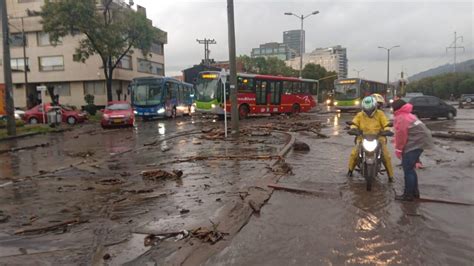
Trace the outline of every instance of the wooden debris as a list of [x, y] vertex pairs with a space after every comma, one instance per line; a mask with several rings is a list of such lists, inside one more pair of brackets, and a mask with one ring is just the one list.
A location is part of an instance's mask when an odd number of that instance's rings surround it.
[[85, 223], [89, 222], [87, 221], [89, 220], [71, 219], [73, 220], [69, 220], [52, 225], [48, 226], [41, 227], [35, 228], [20, 229], [14, 232], [15, 235], [32, 234], [41, 233], [58, 230], [59, 229], [64, 229], [70, 226]]
[[112, 178], [108, 179], [104, 179], [96, 182], [96, 184], [107, 185], [119, 185], [125, 183], [125, 181], [121, 179], [115, 178]]
[[42, 143], [44, 144], [40, 144], [28, 146], [15, 148], [0, 150], [0, 154], [11, 152], [15, 152], [23, 150], [29, 150], [38, 148], [42, 148], [50, 146], [50, 143]]
[[154, 180], [165, 179], [173, 179], [182, 177], [183, 173], [181, 170], [173, 170], [172, 172], [168, 172], [160, 169], [155, 169], [157, 170], [142, 171], [141, 174], [144, 179]]
[[200, 227], [195, 229], [190, 232], [192, 237], [198, 238], [199, 239], [204, 242], [214, 244], [223, 239], [226, 234], [226, 233], [219, 232], [216, 227], [217, 227], [215, 224], [213, 229], [211, 229]]
[[474, 141], [474, 132], [462, 131], [450, 131], [446, 132], [436, 131], [432, 131], [432, 136], [434, 137], [441, 138], [445, 138], [457, 140], [472, 141]]

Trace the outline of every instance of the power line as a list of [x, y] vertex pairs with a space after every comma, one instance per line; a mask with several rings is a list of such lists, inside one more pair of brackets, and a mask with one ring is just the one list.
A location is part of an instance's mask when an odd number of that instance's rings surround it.
[[216, 44], [216, 42], [213, 38], [212, 40], [206, 38], [202, 40], [197, 39], [196, 41], [200, 44], [204, 44], [204, 58], [203, 63], [206, 65], [210, 65], [210, 60], [209, 56], [211, 51], [210, 52], [209, 45], [212, 44]]
[[[454, 39], [453, 44], [449, 47], [446, 48], [446, 52], [447, 54], [449, 49], [454, 49], [454, 72], [456, 72], [456, 65], [457, 49], [463, 49], [463, 53], [465, 50], [466, 49], [462, 46], [457, 46], [457, 42], [460, 38], [461, 42], [463, 42], [463, 36], [457, 36], [457, 34], [458, 33], [454, 32]], [[454, 43], [454, 47], [453, 45]]]

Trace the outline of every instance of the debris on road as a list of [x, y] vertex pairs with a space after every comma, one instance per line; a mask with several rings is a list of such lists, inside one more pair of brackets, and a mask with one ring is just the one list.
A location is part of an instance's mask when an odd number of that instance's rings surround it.
[[119, 185], [125, 183], [125, 181], [121, 179], [117, 178], [113, 178], [109, 179], [104, 179], [96, 182], [96, 184], [107, 185]]
[[84, 152], [78, 152], [76, 153], [70, 152], [66, 154], [71, 157], [76, 157], [87, 158], [92, 156], [96, 153], [92, 151], [86, 151]]
[[25, 150], [29, 150], [38, 148], [42, 148], [50, 146], [50, 143], [42, 143], [44, 144], [39, 144], [35, 145], [20, 147], [16, 148], [6, 149], [0, 150], [0, 154], [11, 152], [15, 152]]
[[186, 214], [190, 212], [190, 210], [188, 209], [182, 209], [180, 212], [180, 214]]
[[10, 216], [6, 214], [2, 211], [0, 209], [0, 223], [4, 223], [8, 222], [8, 221], [10, 217]]
[[206, 243], [209, 243], [214, 244], [223, 239], [225, 235], [228, 235], [226, 233], [220, 232], [217, 230], [217, 225], [213, 224], [213, 229], [211, 229], [200, 227], [195, 229], [190, 232], [192, 237], [197, 238]]
[[457, 140], [472, 141], [474, 141], [474, 132], [462, 131], [450, 131], [446, 132], [436, 131], [432, 131], [432, 136], [434, 137], [441, 138], [445, 138]]
[[33, 228], [20, 229], [14, 232], [15, 235], [34, 234], [44, 233], [47, 232], [59, 230], [59, 229], [64, 230], [71, 226], [89, 222], [87, 221], [89, 220], [73, 219], [72, 220], [68, 220], [63, 222], [48, 226]]
[[295, 141], [295, 143], [293, 145], [293, 150], [298, 151], [310, 151], [310, 149], [309, 145], [303, 142], [299, 141]]
[[160, 169], [158, 169], [154, 170], [142, 171], [141, 174], [144, 179], [152, 180], [167, 179], [174, 179], [182, 177], [183, 173], [181, 170], [173, 170], [172, 172], [168, 172]]

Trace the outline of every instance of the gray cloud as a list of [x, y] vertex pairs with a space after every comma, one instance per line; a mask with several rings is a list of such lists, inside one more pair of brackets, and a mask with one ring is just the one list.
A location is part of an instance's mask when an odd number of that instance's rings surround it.
[[[282, 42], [282, 32], [291, 29], [298, 29], [300, 24], [298, 18], [282, 15], [289, 11], [299, 14], [319, 10], [320, 14], [311, 17], [305, 20], [306, 39], [306, 50], [340, 44], [348, 48], [349, 68], [365, 68], [363, 74], [368, 78], [382, 81], [386, 79], [386, 51], [376, 47], [385, 46], [401, 45], [401, 47], [393, 50], [391, 55], [391, 76], [395, 77], [404, 68], [411, 74], [452, 61], [452, 51], [446, 56], [445, 48], [452, 43], [454, 31], [465, 37], [462, 45], [466, 48], [465, 52], [459, 54], [459, 60], [473, 58], [473, 3], [469, 1], [454, 2], [450, 1], [321, 1], [303, 1], [235, 0], [237, 54], [250, 54], [250, 50], [262, 43], [273, 41]], [[165, 49], [167, 74], [172, 75], [178, 74], [183, 69], [199, 62], [203, 56], [203, 47], [196, 42], [197, 38], [215, 38], [218, 44], [211, 46], [211, 57], [217, 60], [224, 60], [228, 59], [226, 1], [136, 0], [136, 3], [147, 8], [149, 16], [157, 26], [168, 32], [169, 42]]]

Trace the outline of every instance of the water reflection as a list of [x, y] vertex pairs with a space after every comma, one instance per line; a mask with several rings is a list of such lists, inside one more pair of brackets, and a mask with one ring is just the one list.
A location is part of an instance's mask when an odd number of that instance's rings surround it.
[[159, 135], [165, 135], [166, 131], [165, 124], [163, 123], [158, 123], [158, 131]]

